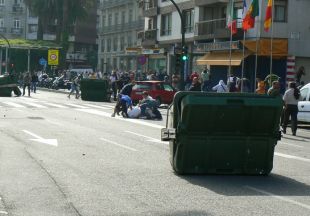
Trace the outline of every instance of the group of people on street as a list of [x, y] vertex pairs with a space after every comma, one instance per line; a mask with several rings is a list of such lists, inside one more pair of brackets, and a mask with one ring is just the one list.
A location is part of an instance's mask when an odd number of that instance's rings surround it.
[[27, 72], [20, 74], [19, 81], [19, 86], [23, 88], [23, 92], [22, 94], [24, 97], [25, 93], [27, 87], [28, 93], [29, 98], [30, 96], [30, 92], [36, 93], [37, 89], [37, 83], [39, 82], [38, 75], [36, 72], [31, 72], [33, 73]]

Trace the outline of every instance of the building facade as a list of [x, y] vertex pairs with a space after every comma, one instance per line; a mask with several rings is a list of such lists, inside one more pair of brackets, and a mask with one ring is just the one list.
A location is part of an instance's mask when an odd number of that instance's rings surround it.
[[138, 43], [137, 36], [139, 31], [143, 30], [144, 26], [144, 19], [141, 15], [138, 6], [138, 2], [135, 0], [100, 0], [100, 7], [98, 7], [99, 28], [98, 37], [98, 67], [103, 71], [110, 72], [114, 69], [127, 70], [136, 70], [141, 69], [142, 65], [139, 63], [138, 59], [140, 55], [140, 44]]
[[[270, 71], [270, 66], [273, 73], [277, 74], [284, 80], [286, 80], [287, 70], [287, 61], [288, 57], [293, 56], [295, 60], [294, 67], [295, 72], [301, 66], [306, 67], [306, 76], [303, 78], [306, 83], [310, 81], [310, 64], [310, 53], [309, 44], [310, 34], [309, 29], [310, 23], [307, 17], [307, 10], [310, 6], [310, 1], [300, 0], [274, 0], [274, 21], [272, 27], [269, 32], [265, 32], [263, 24], [265, 16], [267, 1], [263, 0], [259, 0], [259, 15], [256, 19], [255, 24], [255, 28], [248, 30], [245, 34], [245, 44], [243, 40], [242, 20], [243, 16], [243, 0], [175, 0], [184, 15], [186, 45], [190, 52], [189, 72], [196, 70], [202, 70], [203, 66], [198, 65], [196, 60], [208, 54], [205, 58], [211, 58], [215, 59], [221, 56], [216, 53], [228, 54], [230, 49], [233, 48], [233, 54], [242, 51], [243, 43], [247, 52], [245, 56], [244, 65], [245, 76], [255, 82], [256, 77], [264, 78]], [[142, 42], [142, 47], [150, 49], [155, 48], [165, 48], [165, 56], [148, 55], [148, 59], [157, 58], [161, 58], [166, 61], [167, 69], [170, 74], [175, 73], [175, 52], [181, 45], [181, 23], [179, 14], [173, 4], [168, 0], [140, 0], [140, 7], [144, 10], [143, 15], [145, 18], [145, 27], [144, 31], [140, 33]], [[227, 58], [226, 61], [221, 61], [222, 65], [210, 61], [207, 65], [213, 72], [215, 79], [225, 79], [228, 73]], [[230, 43], [230, 30], [227, 26], [230, 15], [237, 21], [237, 32], [232, 37], [233, 43]], [[238, 75], [241, 76], [242, 58], [239, 65], [234, 66], [232, 70]], [[253, 42], [258, 41], [258, 52], [252, 48]], [[230, 6], [233, 1], [233, 15], [230, 14]], [[273, 50], [273, 61], [270, 60], [271, 49]], [[248, 9], [252, 0], [246, 0]], [[256, 57], [255, 53], [258, 53], [258, 60], [256, 65]], [[271, 48], [271, 38], [273, 38], [273, 44]]]

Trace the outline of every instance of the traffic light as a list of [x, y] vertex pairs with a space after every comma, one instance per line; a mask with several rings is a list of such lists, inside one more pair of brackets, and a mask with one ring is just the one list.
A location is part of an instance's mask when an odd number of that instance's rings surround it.
[[189, 59], [188, 53], [188, 49], [185, 45], [182, 49], [182, 58], [181, 56], [182, 61], [188, 61]]

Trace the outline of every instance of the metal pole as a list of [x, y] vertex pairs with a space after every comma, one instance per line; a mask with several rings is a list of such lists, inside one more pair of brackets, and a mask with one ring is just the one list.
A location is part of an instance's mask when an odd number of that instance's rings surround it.
[[27, 71], [30, 72], [30, 49], [28, 49], [28, 60]]
[[256, 83], [257, 75], [258, 59], [258, 53], [259, 49], [258, 42], [258, 37], [260, 37], [261, 22], [260, 18], [261, 19], [262, 2], [262, 0], [259, 8], [260, 11], [259, 12], [260, 16], [259, 17], [258, 23], [259, 24], [255, 25], [259, 27], [256, 27], [256, 49], [255, 53], [256, 51], [255, 58], [255, 64], [254, 81], [254, 94], [256, 91], [256, 87], [257, 87]]
[[274, 26], [274, 15], [273, 17], [274, 11], [274, 1], [272, 1], [272, 13], [271, 20], [272, 18], [271, 22], [272, 20], [271, 27], [271, 46], [270, 44], [271, 48], [270, 46], [271, 51], [270, 58], [270, 77], [269, 86], [271, 86], [271, 76], [272, 72], [273, 60], [273, 42]]
[[5, 68], [5, 73], [9, 72], [8, 71], [8, 47], [6, 47], [6, 55]]
[[[177, 4], [176, 4], [174, 0], [170, 0], [170, 1], [175, 7], [180, 17], [181, 21], [181, 34], [182, 36], [181, 43], [182, 49], [185, 45], [185, 24], [183, 15], [180, 9]], [[180, 90], [184, 90], [185, 87], [184, 82], [185, 67], [184, 67], [186, 63], [187, 62], [182, 61], [182, 67], [180, 77]]]
[[233, 22], [232, 24], [233, 20], [234, 6], [234, 0], [232, 0], [230, 9], [230, 17], [231, 15], [229, 22], [230, 20], [230, 47], [229, 52], [230, 50], [229, 55], [229, 68], [227, 76], [228, 80], [230, 75], [231, 75], [231, 68], [232, 52], [232, 34]]
[[244, 79], [243, 81], [244, 75], [244, 68], [245, 54], [245, 41], [246, 31], [244, 31], [243, 40], [243, 57], [242, 66], [242, 70], [241, 85], [241, 94], [243, 91], [243, 83]]
[[0, 76], [2, 73], [2, 46], [0, 49]]

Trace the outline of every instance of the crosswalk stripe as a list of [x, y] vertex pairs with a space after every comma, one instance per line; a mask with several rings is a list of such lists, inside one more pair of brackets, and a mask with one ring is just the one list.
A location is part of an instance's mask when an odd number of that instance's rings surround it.
[[78, 108], [83, 108], [81, 109], [85, 108], [83, 109], [87, 108], [88, 108], [88, 107], [75, 104], [66, 104], [66, 105]]
[[68, 107], [61, 105], [47, 102], [44, 102], [45, 105], [47, 105], [59, 108], [68, 108]]
[[24, 101], [22, 103], [32, 106], [38, 108], [47, 108], [47, 107], [42, 105], [30, 102], [26, 101], [28, 102]]
[[90, 107], [92, 107], [102, 109], [110, 109], [110, 108], [105, 106], [101, 106], [90, 104], [82, 104]]
[[12, 102], [1, 102], [10, 106], [12, 106], [16, 108], [25, 108], [25, 106]]

